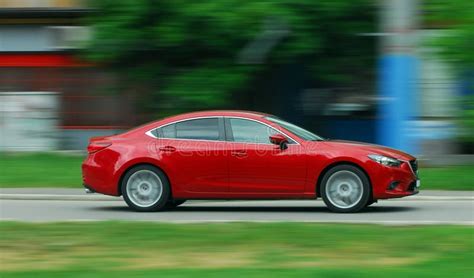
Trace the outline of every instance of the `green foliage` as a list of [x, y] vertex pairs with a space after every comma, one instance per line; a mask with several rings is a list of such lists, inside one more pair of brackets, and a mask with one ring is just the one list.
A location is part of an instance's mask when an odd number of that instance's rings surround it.
[[474, 2], [471, 0], [460, 0], [456, 1], [448, 0], [430, 0], [424, 2], [425, 18], [425, 23], [432, 28], [439, 28], [448, 29], [444, 36], [441, 37], [436, 41], [442, 55], [455, 65], [459, 71], [470, 70], [474, 69]]
[[[472, 72], [474, 69], [474, 2], [471, 0], [459, 0], [455, 1], [449, 0], [430, 0], [424, 2], [425, 16], [425, 24], [433, 28], [446, 29], [441, 36], [436, 39], [434, 43], [440, 54], [449, 62], [454, 66], [454, 68], [463, 79], [468, 78], [467, 82], [471, 84], [469, 90], [474, 92], [472, 76]], [[460, 137], [461, 141], [469, 143], [474, 143], [474, 98], [472, 95], [461, 98], [461, 102], [459, 106], [462, 108], [459, 117]]]
[[[367, 71], [373, 58], [374, 48], [373, 39], [358, 34], [374, 31], [375, 21], [373, 0], [336, 0], [266, 1], [212, 0], [194, 1], [182, 0], [164, 1], [142, 0], [99, 0], [90, 2], [97, 12], [86, 20], [94, 27], [94, 35], [84, 55], [91, 60], [118, 69], [124, 86], [145, 88], [153, 98], [147, 100], [149, 108], [157, 112], [160, 108], [193, 107], [206, 108], [225, 107], [229, 102], [230, 93], [249, 88], [250, 81], [261, 72], [269, 70], [276, 66], [304, 61], [310, 68], [315, 79], [325, 82], [355, 82], [354, 72]], [[263, 55], [262, 63], [238, 63], [243, 50], [260, 37], [262, 45], [270, 43], [279, 32], [283, 34]]]

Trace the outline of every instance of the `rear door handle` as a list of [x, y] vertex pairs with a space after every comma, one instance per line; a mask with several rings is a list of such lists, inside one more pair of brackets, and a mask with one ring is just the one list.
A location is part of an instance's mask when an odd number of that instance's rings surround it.
[[243, 157], [247, 156], [247, 155], [246, 151], [242, 150], [235, 150], [237, 151], [232, 151], [231, 154], [232, 156], [239, 157]]
[[172, 146], [163, 146], [165, 147], [160, 147], [159, 150], [165, 152], [172, 152], [176, 151], [176, 148]]

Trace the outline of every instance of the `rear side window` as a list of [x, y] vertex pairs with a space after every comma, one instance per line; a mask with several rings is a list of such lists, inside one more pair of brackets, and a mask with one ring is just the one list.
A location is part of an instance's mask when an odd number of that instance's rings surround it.
[[171, 125], [166, 126], [162, 128], [160, 128], [161, 132], [161, 133], [160, 137], [167, 138], [176, 138], [176, 133], [175, 124], [171, 124]]
[[219, 122], [218, 118], [208, 118], [204, 119], [197, 119], [184, 121], [162, 127], [157, 130], [158, 137], [165, 138], [189, 139], [202, 140], [219, 140]]

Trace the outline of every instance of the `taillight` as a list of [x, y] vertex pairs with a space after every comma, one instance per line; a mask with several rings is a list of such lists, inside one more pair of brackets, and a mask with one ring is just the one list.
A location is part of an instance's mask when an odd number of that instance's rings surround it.
[[89, 154], [94, 153], [101, 150], [106, 148], [113, 144], [112, 143], [108, 141], [98, 141], [96, 142], [92, 142], [88, 145], [87, 150]]

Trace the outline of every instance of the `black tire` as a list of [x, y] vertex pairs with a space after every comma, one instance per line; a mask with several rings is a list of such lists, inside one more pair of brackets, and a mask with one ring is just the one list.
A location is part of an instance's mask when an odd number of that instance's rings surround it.
[[[168, 180], [165, 174], [159, 169], [153, 166], [149, 165], [140, 165], [128, 170], [123, 179], [121, 185], [121, 190], [123, 197], [125, 201], [129, 207], [136, 211], [143, 212], [159, 211], [164, 209], [169, 199], [170, 193], [170, 185]], [[161, 182], [162, 187], [162, 191], [160, 196], [157, 201], [152, 204], [148, 206], [140, 206], [134, 203], [131, 199], [128, 193], [127, 189], [127, 185], [130, 178], [133, 174], [141, 170], [145, 170], [150, 171], [156, 174], [159, 178]]]
[[172, 209], [177, 207], [186, 202], [186, 200], [176, 200], [172, 199], [174, 200], [168, 200], [168, 202], [166, 204], [166, 208], [168, 209]]
[[372, 199], [369, 199], [369, 200], [366, 205], [366, 207], [368, 207], [375, 203], [377, 203], [377, 201]]
[[[350, 213], [357, 212], [366, 207], [366, 206], [371, 198], [371, 188], [369, 180], [365, 173], [358, 168], [354, 166], [350, 165], [339, 165], [330, 169], [324, 176], [321, 183], [321, 196], [324, 202], [329, 209], [334, 212], [341, 213]], [[359, 200], [349, 207], [345, 208], [340, 207], [336, 204], [332, 202], [330, 198], [328, 197], [327, 186], [328, 181], [333, 174], [340, 172], [341, 171], [349, 171], [358, 176], [362, 184], [362, 195]]]

